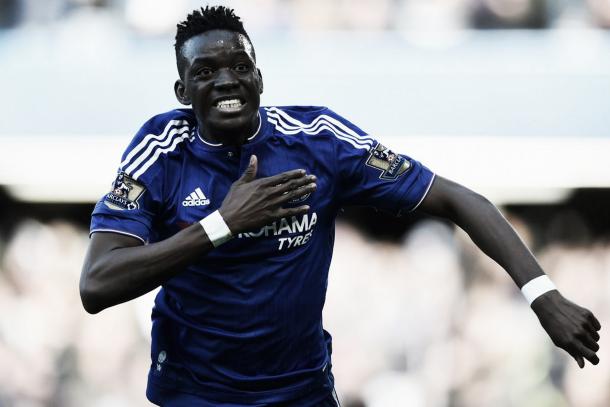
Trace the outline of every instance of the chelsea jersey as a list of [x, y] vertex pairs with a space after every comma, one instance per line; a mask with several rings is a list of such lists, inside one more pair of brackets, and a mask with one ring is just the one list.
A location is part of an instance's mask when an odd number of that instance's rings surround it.
[[260, 107], [258, 130], [240, 147], [209, 143], [199, 136], [193, 110], [178, 109], [153, 117], [138, 132], [124, 154], [113, 187], [97, 204], [92, 215], [91, 233], [110, 232], [128, 235], [147, 243], [164, 240], [219, 208], [231, 185], [241, 176], [253, 154], [259, 159], [257, 177], [266, 177], [299, 168], [317, 176], [317, 191], [286, 204], [290, 206], [310, 205], [306, 214], [278, 219], [258, 229], [241, 232], [228, 242], [208, 252], [163, 285], [156, 298], [152, 314], [152, 344], [147, 396], [153, 402], [163, 405], [165, 396], [174, 392], [186, 393], [214, 403], [290, 403], [297, 400], [304, 405], [314, 405], [332, 391], [331, 358], [331, 337], [322, 327], [322, 314], [333, 247], [335, 218], [340, 207], [352, 205], [371, 206], [397, 214], [413, 211], [424, 198], [435, 175], [419, 162], [403, 154], [396, 153], [342, 117], [325, 107]]

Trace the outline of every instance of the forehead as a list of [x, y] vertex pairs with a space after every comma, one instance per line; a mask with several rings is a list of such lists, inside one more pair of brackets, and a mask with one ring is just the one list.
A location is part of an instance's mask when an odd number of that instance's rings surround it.
[[243, 34], [225, 30], [210, 30], [195, 36], [189, 39], [183, 44], [182, 51], [183, 57], [188, 61], [192, 61], [197, 58], [204, 57], [210, 57], [215, 55], [231, 53], [244, 52], [254, 61], [253, 49], [251, 43]]

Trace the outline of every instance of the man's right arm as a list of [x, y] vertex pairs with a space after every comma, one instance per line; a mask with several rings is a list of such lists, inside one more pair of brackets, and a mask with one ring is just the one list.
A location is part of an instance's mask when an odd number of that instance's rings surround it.
[[[203, 227], [198, 222], [162, 241], [146, 245], [137, 239], [116, 233], [103, 232], [93, 233], [84, 263], [80, 281], [80, 293], [84, 308], [90, 313], [97, 313], [108, 307], [122, 303], [138, 297], [156, 288], [214, 248]], [[256, 179], [257, 163], [256, 157], [252, 156], [250, 164], [240, 179], [233, 184], [218, 211], [231, 231], [233, 235], [261, 227], [279, 218], [305, 213], [310, 209], [307, 205], [291, 208], [282, 208], [284, 203], [314, 191], [316, 187], [315, 176], [307, 175], [304, 170], [295, 170], [264, 178]]]

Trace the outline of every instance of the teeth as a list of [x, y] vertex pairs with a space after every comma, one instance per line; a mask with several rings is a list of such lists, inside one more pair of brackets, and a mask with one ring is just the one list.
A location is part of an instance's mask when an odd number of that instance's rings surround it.
[[218, 101], [217, 107], [219, 108], [228, 109], [232, 109], [241, 107], [241, 101], [238, 99], [230, 99], [228, 100], [223, 100], [219, 102]]

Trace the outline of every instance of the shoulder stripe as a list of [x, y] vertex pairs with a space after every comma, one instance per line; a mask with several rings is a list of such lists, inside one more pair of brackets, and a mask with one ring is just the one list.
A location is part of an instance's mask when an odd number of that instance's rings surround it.
[[267, 112], [267, 121], [273, 124], [278, 131], [285, 134], [297, 134], [302, 132], [306, 134], [314, 135], [319, 133], [323, 130], [327, 130], [334, 134], [339, 140], [342, 140], [350, 144], [356, 148], [367, 150], [367, 151], [371, 149], [371, 145], [368, 140], [357, 139], [353, 137], [351, 137], [340, 131], [330, 123], [325, 120], [320, 120], [312, 127], [305, 127], [287, 126], [285, 122], [277, 115], [271, 112]]
[[142, 166], [139, 170], [134, 173], [132, 177], [136, 180], [151, 166], [153, 165], [162, 153], [168, 154], [167, 153], [175, 150], [178, 145], [185, 140], [188, 139], [192, 140], [194, 138], [194, 134], [188, 133], [179, 136], [174, 138], [172, 143], [169, 147], [163, 148], [157, 148], [152, 156]]
[[293, 123], [292, 124], [282, 123], [285, 128], [291, 129], [302, 128], [302, 127], [309, 128], [315, 127], [320, 121], [325, 122], [334, 127], [335, 130], [347, 137], [354, 139], [354, 141], [372, 145], [375, 141], [373, 138], [367, 135], [363, 135], [359, 134], [349, 127], [340, 121], [328, 115], [323, 114], [319, 115], [309, 124], [305, 124], [278, 108], [274, 107], [267, 109], [267, 111], [277, 117], [279, 115], [287, 122]]
[[288, 121], [292, 123], [296, 127], [310, 127], [314, 125], [318, 120], [325, 119], [329, 121], [337, 126], [348, 134], [353, 136], [357, 138], [366, 139], [373, 141], [375, 141], [373, 138], [367, 135], [361, 135], [355, 132], [350, 128], [344, 124], [332, 117], [324, 114], [318, 115], [311, 123], [307, 125], [303, 123], [297, 119], [291, 116], [284, 111], [276, 107], [271, 107], [266, 110], [280, 115]]
[[129, 153], [120, 165], [120, 168], [123, 169], [141, 150], [145, 148], [148, 142], [152, 140], [161, 140], [165, 138], [172, 127], [179, 126], [181, 127], [189, 124], [186, 120], [170, 120], [161, 134], [148, 134], [141, 140], [139, 144], [134, 147]]
[[287, 130], [282, 127], [278, 122], [278, 121], [270, 117], [272, 115], [268, 113], [268, 121], [273, 124], [277, 130], [284, 134], [290, 135], [297, 134], [301, 132], [312, 135], [318, 134], [324, 130], [328, 130], [334, 134], [337, 138], [347, 142], [354, 147], [360, 149], [370, 150], [371, 146], [365, 145], [357, 144], [353, 139], [345, 137], [338, 133], [331, 127], [327, 124], [321, 124], [318, 128], [314, 130], [310, 130], [305, 128], [298, 128], [294, 130]]
[[130, 175], [141, 163], [149, 158], [156, 147], [163, 148], [169, 145], [173, 140], [182, 136], [186, 133], [187, 137], [190, 129], [187, 125], [183, 127], [177, 128], [172, 129], [164, 140], [153, 140], [148, 146], [144, 152], [126, 168], [123, 170]]

